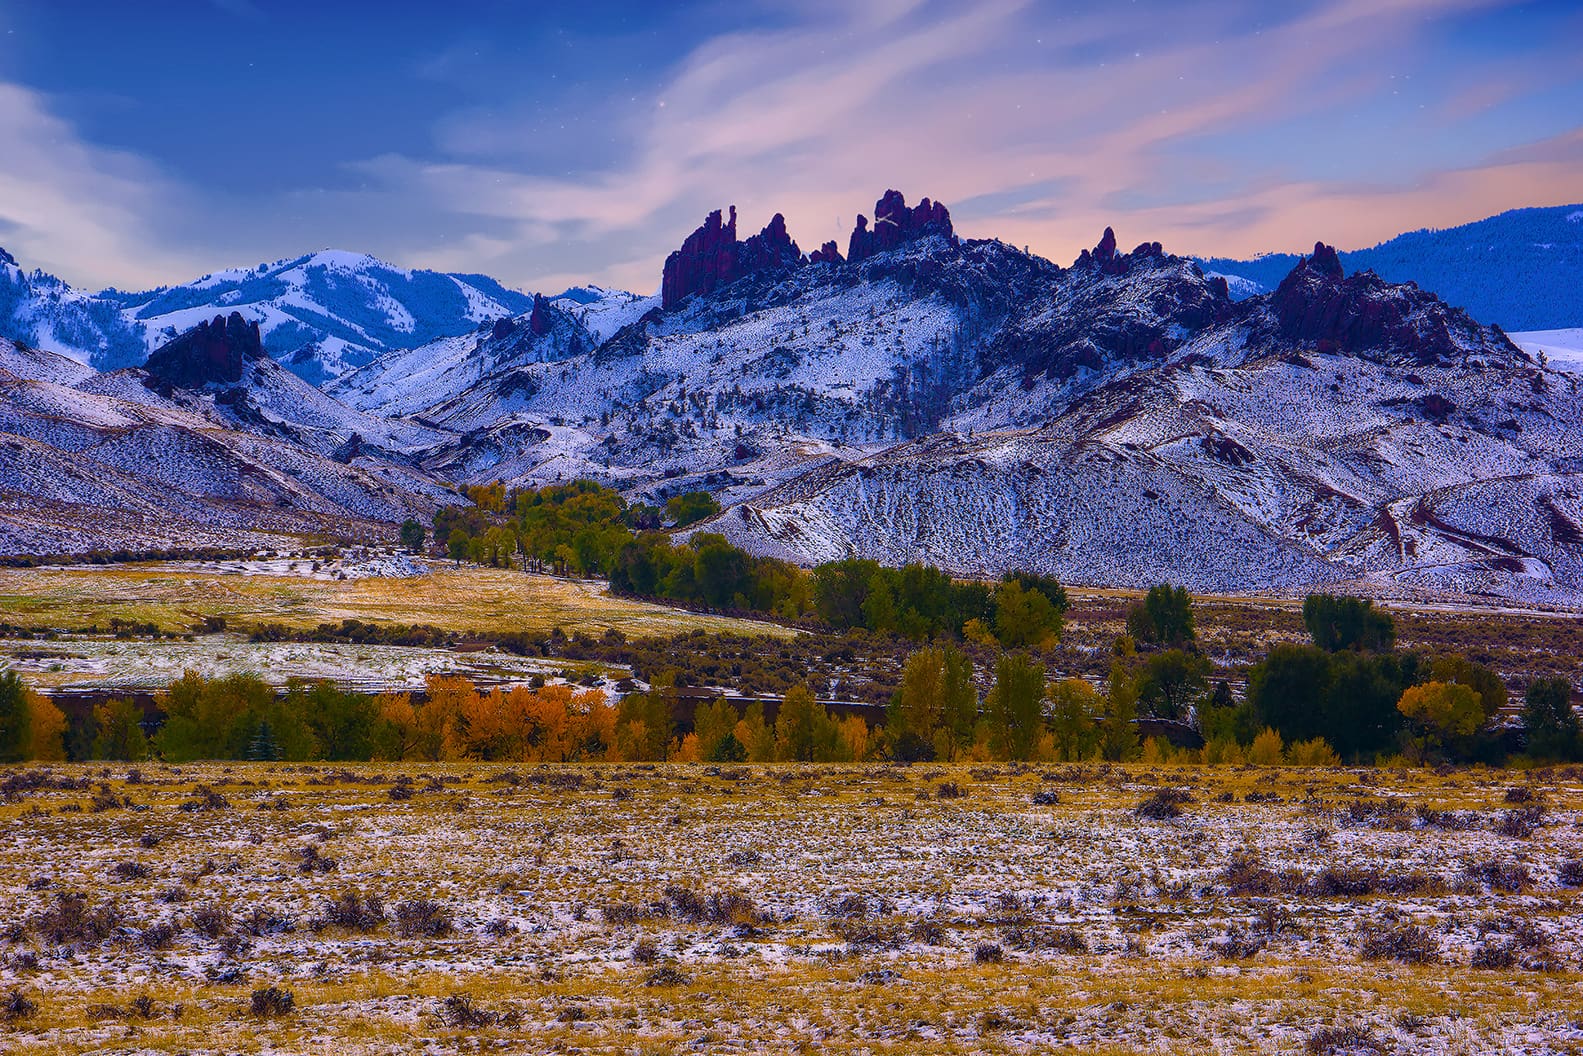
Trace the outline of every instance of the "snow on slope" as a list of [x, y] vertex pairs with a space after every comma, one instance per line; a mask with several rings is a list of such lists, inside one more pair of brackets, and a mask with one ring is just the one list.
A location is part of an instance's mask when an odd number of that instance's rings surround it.
[[366, 254], [328, 251], [212, 273], [190, 283], [143, 292], [104, 291], [91, 295], [43, 272], [26, 273], [0, 250], [0, 336], [16, 338], [108, 370], [141, 364], [149, 352], [202, 321], [235, 310], [261, 325], [266, 349], [307, 380], [318, 383], [366, 363], [386, 351], [416, 347], [441, 337], [463, 334], [480, 323], [523, 312], [533, 299], [484, 276], [403, 269]]
[[86, 380], [94, 375], [94, 370], [77, 360], [51, 351], [18, 345], [11, 341], [0, 338], [0, 370], [20, 379], [47, 381], [69, 386]]
[[1551, 365], [1559, 369], [1583, 373], [1583, 328], [1570, 328], [1513, 333], [1508, 335], [1518, 346], [1536, 356], [1542, 354], [1546, 357]]
[[551, 301], [572, 316], [602, 344], [622, 328], [636, 321], [648, 312], [660, 306], [661, 300], [658, 294], [644, 296], [624, 291], [607, 289], [596, 285], [588, 285], [567, 290]]

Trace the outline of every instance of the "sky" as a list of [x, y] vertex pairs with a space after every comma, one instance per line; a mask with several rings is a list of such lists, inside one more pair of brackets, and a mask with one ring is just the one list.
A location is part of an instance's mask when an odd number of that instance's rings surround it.
[[711, 209], [736, 204], [744, 237], [781, 211], [805, 251], [847, 234], [887, 187], [946, 202], [963, 237], [998, 237], [1066, 264], [1111, 224], [1124, 246], [1160, 240], [1170, 252], [1234, 256], [1305, 249], [1318, 239], [1356, 249], [1417, 228], [1453, 226], [1511, 208], [1583, 201], [1583, 3], [1578, 0], [1250, 0], [1091, 2], [852, 0], [559, 3], [246, 0], [0, 0], [0, 247], [83, 288], [141, 289], [329, 247], [371, 253], [404, 266], [489, 274], [514, 287], [551, 292], [587, 282], [653, 292], [664, 258]]

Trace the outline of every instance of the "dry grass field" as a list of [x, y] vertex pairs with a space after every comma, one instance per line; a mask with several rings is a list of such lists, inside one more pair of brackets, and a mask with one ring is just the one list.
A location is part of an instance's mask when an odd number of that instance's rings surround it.
[[500, 766], [330, 767], [237, 765], [0, 769], [0, 1050], [18, 1054], [113, 1052], [671, 1052], [1532, 1053], [1583, 1049], [1583, 770], [1528, 773], [1115, 767], [682, 767], [623, 765], [508, 770]]
[[792, 633], [771, 625], [704, 615], [613, 596], [602, 582], [564, 579], [475, 566], [434, 565], [428, 575], [415, 578], [359, 578], [340, 580], [311, 575], [311, 562], [303, 560], [299, 571], [237, 572], [234, 563], [171, 562], [117, 565], [0, 569], [0, 621], [23, 627], [78, 629], [91, 626], [108, 627], [112, 619], [155, 626], [166, 632], [187, 631], [207, 617], [222, 617], [235, 627], [275, 623], [299, 630], [350, 618], [375, 623], [427, 624], [451, 631], [531, 632], [560, 627], [568, 633], [585, 631], [596, 634], [614, 626], [629, 636], [672, 634], [696, 628], [741, 633]]

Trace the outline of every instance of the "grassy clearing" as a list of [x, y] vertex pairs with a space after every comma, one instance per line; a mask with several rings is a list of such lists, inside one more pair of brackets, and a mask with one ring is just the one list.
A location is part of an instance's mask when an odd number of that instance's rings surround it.
[[554, 627], [597, 634], [613, 627], [630, 636], [671, 634], [692, 629], [789, 635], [789, 631], [772, 625], [705, 615], [612, 596], [601, 582], [568, 580], [481, 567], [435, 567], [428, 576], [414, 578], [314, 579], [305, 575], [228, 573], [199, 563], [151, 563], [60, 568], [0, 569], [0, 621], [26, 627], [74, 629], [108, 626], [111, 619], [154, 625], [167, 632], [187, 631], [206, 617], [221, 616], [235, 627], [274, 622], [298, 629], [349, 618], [378, 623], [427, 624], [451, 631], [546, 631]]
[[[667, 1053], [681, 1049], [895, 1053], [1302, 1051], [1355, 1030], [1383, 1052], [1473, 1053], [1566, 1050], [1583, 1042], [1583, 940], [1575, 926], [1583, 901], [1565, 866], [1583, 856], [1583, 771], [1534, 773], [1076, 767], [689, 767], [638, 765], [526, 768], [457, 765], [320, 767], [233, 764], [180, 767], [54, 767], [46, 784], [0, 770], [12, 797], [0, 806], [0, 997], [18, 989], [36, 1010], [0, 1027], [6, 1052], [307, 1050], [396, 1054], [432, 1038], [437, 1049]], [[115, 926], [99, 936], [47, 936], [47, 914], [69, 890], [117, 910]], [[1369, 941], [1421, 927], [1433, 954], [1365, 956]], [[345, 893], [383, 899], [361, 926], [316, 922]], [[1189, 791], [1180, 818], [1148, 821], [1134, 807], [1163, 786]], [[1499, 818], [1517, 802], [1542, 803], [1541, 824], [1525, 839], [1500, 835]], [[432, 899], [449, 926], [402, 934], [397, 906]], [[267, 1019], [251, 1014], [250, 995], [271, 985], [293, 993], [293, 1011]], [[1265, 891], [1226, 872], [1239, 855], [1279, 878]], [[1519, 884], [1489, 883], [1489, 864], [1522, 868]], [[1492, 949], [1510, 949], [1511, 963], [1474, 967]]]

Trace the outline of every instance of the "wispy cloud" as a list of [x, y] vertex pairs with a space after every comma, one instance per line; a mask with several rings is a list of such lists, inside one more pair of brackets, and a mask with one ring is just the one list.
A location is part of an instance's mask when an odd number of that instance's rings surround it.
[[[1583, 195], [1582, 121], [1555, 104], [1555, 79], [1533, 75], [1552, 55], [1463, 56], [1452, 76], [1444, 49], [1447, 24], [1508, 0], [1349, 0], [1282, 5], [1232, 0], [1209, 6], [1151, 2], [1060, 11], [1032, 0], [811, 2], [774, 9], [772, 25], [699, 38], [659, 73], [611, 90], [611, 105], [596, 108], [524, 98], [465, 99], [461, 86], [484, 44], [437, 41], [431, 58], [407, 73], [452, 86], [459, 105], [434, 123], [429, 149], [366, 156], [334, 174], [304, 173], [301, 186], [237, 200], [221, 188], [187, 186], [142, 159], [86, 144], [35, 92], [0, 86], [0, 243], [79, 282], [147, 283], [329, 245], [365, 250], [411, 265], [488, 272], [527, 288], [550, 289], [582, 280], [653, 290], [663, 257], [709, 209], [735, 203], [747, 228], [783, 211], [804, 249], [844, 235], [887, 186], [948, 202], [964, 235], [1003, 238], [1064, 262], [1113, 224], [1124, 241], [1160, 240], [1175, 251], [1240, 254], [1328, 241], [1360, 246], [1417, 226], [1458, 223], [1514, 206], [1563, 202]], [[1527, 137], [1500, 129], [1502, 108], [1527, 106]], [[248, 0], [215, 0], [244, 12]]]
[[[1318, 237], [1359, 245], [1433, 219], [1443, 223], [1581, 193], [1583, 168], [1573, 163], [1468, 159], [1461, 169], [1427, 168], [1404, 179], [1371, 184], [1370, 153], [1390, 144], [1336, 141], [1337, 163], [1331, 171], [1298, 172], [1261, 157], [1260, 139], [1292, 121], [1369, 108], [1393, 87], [1392, 74], [1422, 60], [1422, 38], [1438, 19], [1497, 0], [1350, 0], [1261, 26], [1255, 6], [1210, 25], [1185, 8], [1106, 9], [1055, 19], [1037, 6], [1009, 1], [944, 8], [919, 3], [847, 8], [820, 4], [794, 27], [718, 36], [683, 58], [658, 96], [626, 163], [568, 181], [482, 164], [385, 156], [366, 167], [385, 187], [499, 224], [490, 265], [561, 276], [572, 262], [604, 281], [649, 288], [663, 256], [705, 209], [734, 202], [750, 226], [781, 210], [805, 245], [841, 235], [886, 185], [961, 203], [959, 227], [973, 235], [1003, 237], [1062, 259], [1093, 242], [1106, 224], [1186, 250], [1240, 253], [1299, 245]], [[1464, 94], [1444, 101], [1434, 120], [1469, 104]], [[514, 130], [504, 122], [495, 133], [508, 142]]]
[[81, 284], [107, 284], [149, 276], [167, 279], [192, 275], [193, 257], [167, 246], [149, 221], [179, 192], [157, 170], [136, 155], [94, 147], [83, 142], [68, 123], [51, 113], [39, 95], [17, 85], [0, 83], [0, 239], [21, 263], [56, 271]]

